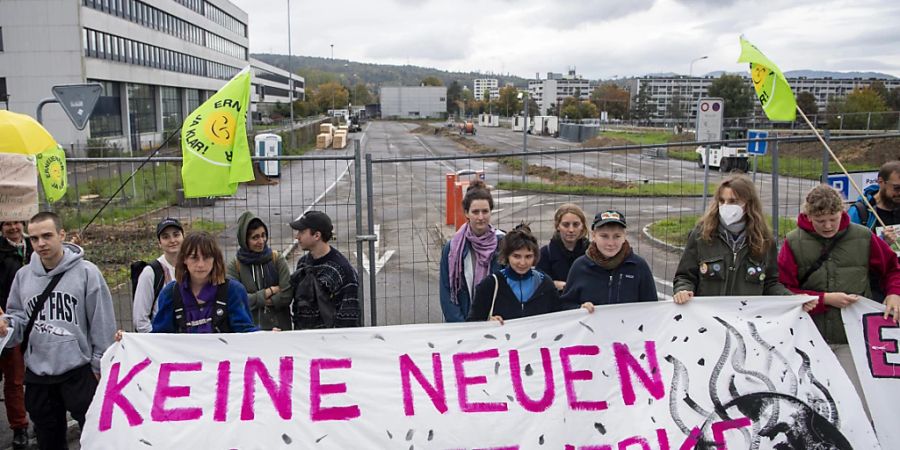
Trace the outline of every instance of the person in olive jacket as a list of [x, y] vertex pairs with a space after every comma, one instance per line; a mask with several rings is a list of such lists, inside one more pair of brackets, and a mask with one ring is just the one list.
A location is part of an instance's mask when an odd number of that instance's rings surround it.
[[793, 295], [778, 281], [777, 250], [773, 235], [764, 217], [760, 199], [753, 183], [746, 175], [731, 175], [722, 181], [705, 213], [689, 236], [674, 278], [674, 301], [682, 305], [695, 296], [724, 296]]
[[591, 311], [585, 304], [600, 305], [657, 301], [658, 297], [652, 273], [647, 262], [632, 250], [627, 239], [627, 226], [624, 214], [613, 209], [596, 214], [591, 227], [592, 242], [585, 254], [577, 259], [572, 266], [567, 279], [565, 290], [561, 296], [561, 300], [568, 309], [580, 305]]
[[275, 328], [282, 330], [292, 330], [291, 312], [290, 308], [293, 296], [290, 278], [290, 269], [286, 260], [268, 246], [268, 229], [265, 223], [251, 212], [247, 211], [238, 218], [237, 236], [239, 247], [236, 257], [227, 267], [228, 277], [240, 282], [247, 291], [250, 314], [255, 324], [262, 330], [271, 330]]

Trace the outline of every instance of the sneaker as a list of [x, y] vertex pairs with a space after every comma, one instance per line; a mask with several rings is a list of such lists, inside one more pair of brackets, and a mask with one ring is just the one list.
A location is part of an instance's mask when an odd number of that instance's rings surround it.
[[23, 450], [27, 449], [29, 443], [29, 439], [27, 429], [14, 429], [13, 432], [13, 437], [12, 446], [13, 450]]

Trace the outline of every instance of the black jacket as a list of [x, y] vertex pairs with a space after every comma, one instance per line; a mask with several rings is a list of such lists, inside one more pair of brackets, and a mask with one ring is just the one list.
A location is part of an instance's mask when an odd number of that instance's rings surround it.
[[566, 249], [560, 240], [554, 238], [546, 245], [541, 248], [537, 268], [546, 274], [550, 276], [552, 280], [561, 281], [566, 281], [571, 267], [575, 260], [584, 254], [590, 244], [589, 239], [580, 239], [576, 244], [575, 248], [571, 252]]
[[618, 304], [623, 303], [657, 301], [658, 297], [652, 273], [648, 265], [644, 259], [632, 252], [629, 256], [625, 258], [621, 265], [613, 270], [606, 270], [585, 255], [577, 259], [571, 268], [561, 300], [568, 308], [576, 308], [585, 302], [589, 301], [596, 305]]
[[[505, 269], [495, 274], [499, 283], [496, 300], [494, 304], [493, 315], [501, 316], [505, 320], [515, 319], [559, 311], [562, 309], [558, 292], [550, 277], [537, 270], [532, 270], [532, 276], [540, 278], [539, 284], [527, 302], [523, 303], [519, 301], [509, 284], [504, 273], [512, 269]], [[488, 276], [476, 287], [474, 300], [467, 321], [484, 321], [489, 319], [488, 315], [492, 304], [495, 282], [493, 276]]]
[[15, 247], [4, 237], [0, 236], [0, 306], [5, 311], [7, 307], [7, 301], [12, 283], [18, 270], [29, 262], [33, 251], [31, 244], [26, 237], [25, 242], [26, 248], [24, 257], [19, 255]]

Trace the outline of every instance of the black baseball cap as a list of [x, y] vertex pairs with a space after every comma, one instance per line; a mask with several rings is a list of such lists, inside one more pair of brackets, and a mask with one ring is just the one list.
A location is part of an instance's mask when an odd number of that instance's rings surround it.
[[608, 210], [596, 214], [591, 228], [592, 230], [607, 224], [614, 223], [626, 228], [627, 226], [624, 214], [615, 210]]
[[184, 230], [181, 224], [177, 219], [168, 217], [161, 220], [158, 224], [156, 228], [156, 234], [158, 239], [164, 230], [169, 227], [175, 227], [184, 234]]
[[323, 233], [323, 235], [332, 233], [333, 229], [332, 222], [328, 215], [323, 212], [313, 210], [305, 213], [295, 220], [290, 223], [290, 227], [298, 231], [309, 229]]

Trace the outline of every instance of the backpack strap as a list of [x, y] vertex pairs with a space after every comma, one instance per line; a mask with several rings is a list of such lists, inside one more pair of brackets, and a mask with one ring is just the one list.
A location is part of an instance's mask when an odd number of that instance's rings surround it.
[[148, 264], [152, 269], [154, 273], [153, 297], [150, 310], [152, 315], [153, 308], [155, 308], [158, 297], [161, 291], [165, 284], [165, 275], [164, 270], [161, 263], [157, 260], [153, 260]]
[[874, 228], [869, 226], [868, 221], [869, 217], [869, 211], [865, 204], [862, 200], [857, 200], [853, 205], [854, 209], [855, 207], [860, 221], [860, 224], [869, 228]]
[[802, 288], [803, 286], [812, 274], [821, 268], [821, 267], [828, 258], [831, 252], [840, 240], [849, 233], [845, 232], [836, 236], [822, 248], [822, 251], [819, 257], [802, 276], [798, 277], [798, 286]]
[[28, 348], [29, 339], [38, 315], [40, 314], [49, 296], [58, 283], [59, 281], [66, 272], [62, 272], [53, 276], [41, 294], [37, 298], [24, 331], [23, 339], [21, 343], [20, 349], [23, 355], [24, 355]]
[[186, 333], [187, 329], [186, 318], [183, 299], [178, 284], [173, 287], [172, 299], [173, 303], [173, 311], [175, 326], [175, 333]]
[[230, 323], [228, 315], [228, 307], [227, 303], [228, 297], [228, 282], [226, 279], [226, 282], [218, 286], [215, 298], [215, 305], [213, 306], [212, 317], [212, 322], [213, 328], [216, 333], [230, 333], [231, 331]]

